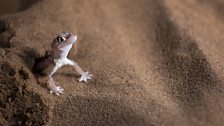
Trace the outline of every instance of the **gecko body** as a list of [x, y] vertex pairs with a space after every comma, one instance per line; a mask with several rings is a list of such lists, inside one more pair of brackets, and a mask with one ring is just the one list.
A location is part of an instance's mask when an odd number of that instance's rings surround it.
[[53, 94], [59, 95], [63, 93], [64, 89], [60, 86], [56, 86], [56, 85], [52, 77], [55, 72], [60, 68], [65, 65], [71, 65], [81, 76], [79, 80], [80, 81], [88, 82], [87, 81], [87, 80], [92, 78], [92, 74], [87, 73], [89, 72], [84, 72], [80, 66], [74, 61], [67, 58], [68, 54], [72, 47], [76, 42], [77, 38], [78, 37], [69, 32], [63, 32], [57, 36], [53, 41], [51, 45], [52, 48], [51, 53], [42, 57], [35, 59], [35, 62], [33, 68], [33, 72], [36, 73], [47, 76], [49, 77], [49, 81], [50, 87], [49, 85], [50, 91], [50, 93], [55, 93]]

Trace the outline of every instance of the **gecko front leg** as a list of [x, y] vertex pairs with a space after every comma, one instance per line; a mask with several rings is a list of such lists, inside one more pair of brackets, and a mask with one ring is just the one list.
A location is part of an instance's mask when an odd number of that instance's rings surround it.
[[86, 72], [84, 72], [80, 66], [74, 61], [70, 60], [71, 59], [66, 58], [65, 62], [66, 60], [66, 64], [73, 66], [73, 67], [81, 76], [79, 80], [80, 83], [82, 81], [87, 82], [88, 79], [92, 79], [92, 75], [93, 76], [91, 73], [90, 75], [88, 71]]
[[52, 77], [52, 76], [57, 70], [58, 69], [56, 65], [53, 69], [53, 70], [48, 77], [49, 77], [50, 88], [49, 86], [51, 95], [53, 93], [58, 96], [63, 93], [64, 89], [60, 86], [56, 86], [56, 85]]
[[54, 81], [52, 77], [50, 76], [49, 76], [50, 90], [51, 95], [53, 93], [58, 96], [63, 93], [64, 89], [60, 86], [56, 86]]

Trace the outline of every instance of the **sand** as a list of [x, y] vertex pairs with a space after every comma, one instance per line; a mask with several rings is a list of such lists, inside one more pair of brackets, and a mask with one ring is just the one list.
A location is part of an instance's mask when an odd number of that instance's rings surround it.
[[[51, 126], [64, 125], [86, 125], [159, 126], [222, 126], [224, 122], [224, 81], [224, 65], [223, 38], [224, 27], [223, 23], [224, 17], [223, 11], [224, 4], [223, 0], [160, 0], [115, 0], [111, 1], [101, 0], [40, 0], [24, 11], [2, 16], [0, 20], [0, 105], [0, 125], [47, 125]], [[50, 45], [54, 37], [62, 31], [69, 31], [78, 35], [78, 48], [73, 48], [69, 54], [69, 58], [77, 61], [83, 69], [90, 72], [95, 76], [87, 83], [78, 82], [79, 76], [71, 67], [67, 66], [60, 69], [53, 77], [59, 85], [65, 89], [64, 94], [57, 96], [50, 94], [47, 88], [47, 79], [43, 77], [36, 77], [31, 71], [33, 63], [33, 59], [44, 55], [45, 51], [50, 49]]]

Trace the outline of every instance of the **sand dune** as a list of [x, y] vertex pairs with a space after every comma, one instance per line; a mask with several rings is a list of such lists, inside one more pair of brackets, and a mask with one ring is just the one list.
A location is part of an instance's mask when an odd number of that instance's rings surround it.
[[[0, 75], [1, 79], [0, 102], [0, 125], [16, 125], [21, 124], [34, 125], [138, 125], [195, 126], [220, 126], [224, 124], [224, 97], [223, 86], [224, 71], [223, 56], [224, 38], [222, 34], [224, 30], [223, 19], [223, 10], [224, 2], [220, 0], [211, 1], [207, 0], [165, 0], [161, 1], [153, 0], [116, 0], [112, 1], [100, 0], [85, 1], [81, 0], [50, 0], [38, 2], [25, 11], [1, 17], [0, 26], [0, 40], [1, 64]], [[70, 31], [78, 35], [78, 53], [75, 47], [68, 56], [79, 63], [84, 69], [90, 71], [95, 77], [86, 84], [77, 81], [78, 77], [76, 72], [69, 67], [62, 68], [54, 75], [54, 79], [65, 89], [64, 94], [58, 97], [50, 94], [46, 88], [47, 82], [45, 78], [35, 77], [31, 71], [33, 59], [44, 54], [49, 49], [53, 38], [62, 31]]]

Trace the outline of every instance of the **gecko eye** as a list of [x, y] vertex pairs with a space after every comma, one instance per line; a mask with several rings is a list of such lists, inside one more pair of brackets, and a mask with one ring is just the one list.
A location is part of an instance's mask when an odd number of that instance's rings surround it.
[[64, 37], [60, 36], [61, 37], [57, 37], [57, 41], [60, 43], [66, 40]]

